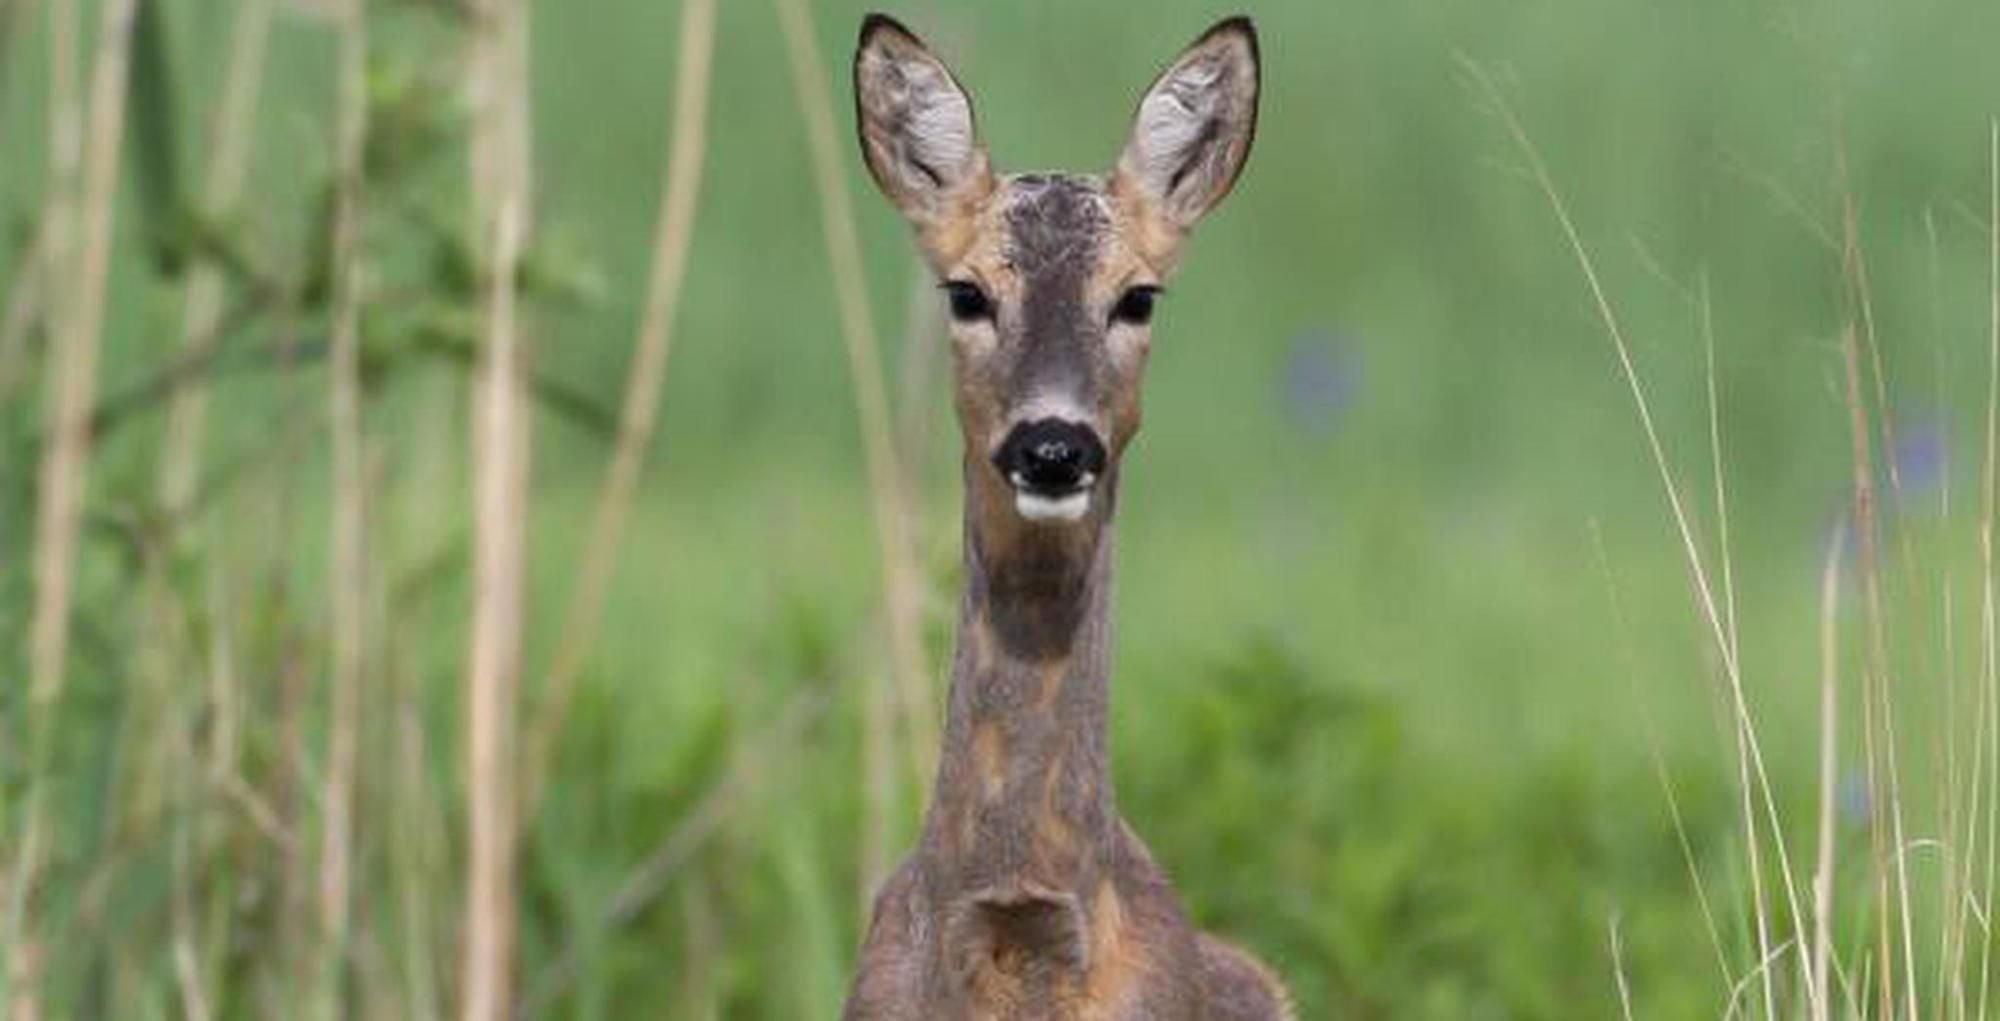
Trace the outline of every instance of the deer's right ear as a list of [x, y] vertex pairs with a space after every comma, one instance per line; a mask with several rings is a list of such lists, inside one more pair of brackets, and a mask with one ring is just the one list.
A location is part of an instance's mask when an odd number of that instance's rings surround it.
[[859, 136], [866, 162], [878, 186], [912, 222], [925, 231], [935, 230], [966, 211], [992, 189], [992, 177], [985, 151], [977, 136], [971, 103], [946, 66], [910, 31], [887, 15], [869, 14], [862, 25], [853, 66], [854, 88]]

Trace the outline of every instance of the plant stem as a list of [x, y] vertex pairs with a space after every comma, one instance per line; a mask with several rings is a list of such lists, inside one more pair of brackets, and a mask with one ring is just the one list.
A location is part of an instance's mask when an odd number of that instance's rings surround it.
[[597, 502], [588, 544], [571, 596], [557, 650], [544, 685], [541, 711], [525, 744], [523, 818], [531, 820], [550, 770], [574, 688], [595, 640], [622, 530], [655, 428], [660, 397], [689, 250], [706, 146], [707, 103], [714, 32], [714, 0], [685, 0], [681, 15], [671, 141], [653, 247], [653, 266], [622, 407], [614, 452]]
[[366, 577], [366, 503], [360, 370], [362, 288], [360, 240], [363, 220], [364, 153], [367, 128], [366, 65], [367, 56], [366, 3], [353, 0], [341, 24], [338, 62], [335, 155], [337, 179], [331, 244], [334, 287], [329, 353], [330, 419], [332, 462], [331, 658], [327, 760], [322, 779], [318, 903], [320, 929], [321, 1007], [327, 1017], [345, 1016], [342, 975], [350, 927], [353, 823], [365, 651]]
[[526, 93], [528, 31], [525, 0], [483, 0], [474, 8], [467, 68], [471, 126], [470, 170], [478, 244], [485, 246], [483, 359], [478, 372], [472, 429], [474, 480], [474, 600], [467, 681], [468, 863], [461, 989], [464, 1021], [500, 1021], [509, 1008], [515, 926], [514, 887], [518, 765], [515, 754], [516, 702], [520, 667], [529, 428], [522, 384], [523, 343], [518, 320], [516, 280], [528, 225], [529, 162]]
[[793, 81], [811, 145], [829, 263], [834, 279], [841, 327], [862, 434], [881, 560], [889, 638], [891, 687], [864, 692], [864, 766], [868, 822], [864, 823], [861, 893], [864, 911], [887, 870], [892, 795], [897, 788], [889, 759], [897, 737], [890, 723], [892, 705], [900, 705], [910, 766], [918, 783], [928, 783], [935, 771], [936, 719], [920, 638], [920, 581], [914, 561], [902, 470], [897, 458], [874, 325], [862, 272], [862, 257], [845, 185], [825, 68], [814, 37], [810, 12], [801, 0], [774, 0], [787, 43]]
[[49, 833], [44, 811], [48, 767], [55, 739], [56, 713], [66, 677], [75, 564], [91, 443], [89, 427], [109, 271], [114, 197], [123, 134], [130, 33], [137, 0], [106, 0], [99, 9], [100, 23], [84, 121], [79, 126], [74, 81], [75, 10], [70, 0], [56, 0], [50, 5], [52, 174], [47, 206], [52, 229], [48, 273], [51, 351], [44, 443], [38, 481], [34, 602], [30, 627], [29, 743], [31, 751], [27, 818], [15, 868], [10, 940], [16, 1017], [40, 1017], [39, 978], [30, 919]]

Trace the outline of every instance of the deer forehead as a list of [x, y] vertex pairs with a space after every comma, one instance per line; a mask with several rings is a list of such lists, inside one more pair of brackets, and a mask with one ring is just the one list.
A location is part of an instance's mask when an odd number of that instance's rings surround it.
[[1162, 273], [1161, 252], [1150, 249], [1141, 210], [1112, 192], [1101, 177], [1077, 174], [1033, 173], [1001, 177], [982, 202], [968, 203], [932, 236], [933, 248], [946, 272], [973, 276], [1004, 302], [1077, 300], [1093, 306], [1111, 302], [1124, 287], [1136, 281], [1152, 282]]

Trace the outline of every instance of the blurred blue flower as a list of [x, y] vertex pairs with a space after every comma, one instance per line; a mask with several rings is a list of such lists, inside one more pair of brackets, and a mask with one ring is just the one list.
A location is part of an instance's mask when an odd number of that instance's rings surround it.
[[1318, 437], [1331, 433], [1360, 391], [1363, 373], [1358, 347], [1341, 335], [1325, 329], [1308, 329], [1294, 336], [1288, 345], [1283, 362], [1282, 392], [1284, 409], [1289, 423], [1302, 433]]
[[[1925, 514], [1939, 511], [1941, 493], [1949, 483], [1951, 468], [1950, 433], [1942, 416], [1897, 418], [1894, 445], [1889, 451], [1888, 465], [1877, 472], [1878, 505], [1885, 514]], [[1859, 539], [1852, 522], [1854, 496], [1851, 483], [1841, 486], [1832, 499], [1827, 525], [1822, 531], [1821, 549], [1838, 539], [1841, 559], [1851, 567], [1859, 556]]]
[[1871, 786], [1866, 771], [1850, 768], [1840, 779], [1837, 789], [1838, 812], [1843, 821], [1852, 826], [1866, 826], [1871, 820], [1873, 809]]
[[1898, 495], [1903, 503], [1924, 507], [1933, 505], [1932, 499], [1946, 482], [1950, 466], [1948, 435], [1941, 419], [1927, 418], [1901, 424], [1892, 455], [1900, 487]]

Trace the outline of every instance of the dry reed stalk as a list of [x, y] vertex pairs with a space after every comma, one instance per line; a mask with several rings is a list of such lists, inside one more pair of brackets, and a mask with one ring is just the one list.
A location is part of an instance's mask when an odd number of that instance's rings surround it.
[[1548, 204], [1584, 280], [1600, 323], [1613, 349], [1674, 522], [1701, 615], [1723, 664], [1732, 714], [1746, 741], [1767, 824], [1771, 831], [1787, 898], [1788, 915], [1795, 934], [1771, 952], [1775, 956], [1790, 948], [1798, 948], [1800, 981], [1810, 990], [1809, 964], [1805, 954], [1804, 916], [1771, 785], [1749, 707], [1740, 667], [1679, 486], [1672, 472], [1625, 335], [1590, 254], [1540, 152], [1497, 84], [1482, 66], [1460, 52], [1455, 59], [1489, 103], [1528, 165], [1528, 174]]
[[615, 449], [597, 502], [587, 548], [575, 582], [558, 645], [544, 688], [541, 710], [525, 743], [522, 818], [532, 819], [553, 760], [574, 688], [595, 641], [620, 539], [656, 425], [660, 398], [687, 261], [705, 154], [708, 99], [715, 16], [715, 0], [685, 0], [681, 12], [670, 151], [664, 173], [647, 296], [629, 370]]
[[[1881, 567], [1874, 476], [1873, 436], [1862, 378], [1862, 332], [1870, 328], [1865, 279], [1862, 275], [1856, 218], [1851, 199], [1843, 207], [1843, 267], [1862, 321], [1843, 328], [1841, 345], [1845, 402], [1849, 415], [1855, 529], [1860, 577], [1868, 627], [1868, 669], [1864, 671], [1864, 745], [1869, 756], [1870, 800], [1874, 821], [1871, 827], [1878, 873], [1882, 1014], [1886, 1018], [1894, 1015], [1898, 976], [1892, 958], [1896, 943], [1901, 942], [1906, 1016], [1912, 1021], [1916, 1019], [1916, 981], [1901, 794], [1880, 588]], [[1889, 883], [1893, 877], [1896, 893], [1894, 911], [1889, 901]]]
[[1836, 173], [1840, 188], [1842, 212], [1842, 256], [1861, 330], [1858, 339], [1866, 352], [1886, 471], [1891, 493], [1900, 497], [1903, 491], [1898, 460], [1894, 455], [1896, 445], [1892, 410], [1888, 398], [1885, 368], [1878, 339], [1866, 255], [1859, 242], [1858, 215], [1851, 187], [1844, 142], [1838, 149]]
[[[1896, 973], [1894, 956], [1896, 913], [1890, 899], [1890, 878], [1892, 874], [1890, 830], [1884, 809], [1888, 784], [1880, 702], [1876, 697], [1876, 688], [1883, 683], [1871, 662], [1862, 673], [1862, 752], [1868, 781], [1868, 836], [1876, 893], [1876, 967], [1881, 970], [1879, 1017], [1893, 1017], [1896, 1004]], [[1864, 512], [1872, 517], [1872, 491], [1857, 483], [1853, 493], [1857, 519], [1864, 519]], [[1851, 401], [1856, 367], [1845, 364]], [[1842, 351], [1855, 346], [1850, 338], [1842, 338]], [[1857, 544], [1868, 548], [1866, 538]], [[1844, 362], [1852, 362], [1852, 356], [1844, 356]], [[1849, 325], [1844, 334], [1855, 332]]]
[[1712, 478], [1714, 493], [1725, 628], [1733, 657], [1739, 655], [1740, 647], [1738, 631], [1729, 509], [1723, 451], [1716, 355], [1716, 336], [1710, 280], [1705, 270], [1699, 280], [1697, 297], [1704, 348], [1704, 368]]
[[[2000, 866], [2000, 633], [1997, 633], [1993, 536], [1997, 502], [2000, 496], [2000, 405], [2000, 118], [1989, 122], [1989, 368], [1981, 518], [1979, 534], [1981, 570], [1982, 675], [1988, 714], [1984, 720], [1988, 799], [1982, 919], [1990, 926], [1993, 912], [1996, 866]], [[1990, 932], [1981, 942], [1977, 1017], [1987, 1017], [1992, 941]]]
[[[50, 350], [47, 390], [53, 398], [60, 386], [61, 359], [56, 355], [62, 336], [65, 291], [79, 161], [76, 61], [77, 14], [73, 0], [51, 0], [47, 22], [48, 74], [49, 175], [34, 274], [24, 273], [17, 284], [24, 286], [31, 274], [40, 293], [38, 312]], [[8, 880], [6, 920], [8, 1016], [23, 1021], [39, 1018], [39, 1001], [35, 988], [39, 976], [41, 955], [25, 924], [32, 861], [39, 854], [35, 799], [37, 788], [31, 787], [18, 849], [0, 879]], [[44, 725], [20, 734], [25, 743], [46, 741], [50, 727]], [[52, 441], [44, 452], [43, 471], [54, 449]], [[15, 310], [28, 303], [23, 299], [9, 302]]]
[[468, 861], [461, 971], [461, 1016], [467, 1021], [499, 1021], [509, 1009], [515, 924], [514, 883], [518, 764], [514, 753], [522, 626], [529, 422], [522, 381], [523, 343], [518, 318], [516, 280], [528, 227], [527, 18], [523, 0], [484, 0], [474, 8], [466, 67], [471, 130], [469, 159], [476, 237], [486, 253], [483, 282], [484, 336], [477, 375], [472, 434], [474, 477], [474, 599], [466, 684], [467, 724]]
[[[1960, 711], [1963, 697], [1958, 680], [1953, 562], [1947, 557], [1938, 564], [1938, 580], [1944, 692], [1938, 724], [1944, 735], [1943, 791], [1940, 828], [1949, 843], [1940, 882], [1941, 913], [1935, 999], [1946, 1017], [1963, 1018], [1965, 1009], [1964, 956], [1970, 871], [1974, 846], [1971, 826], [1961, 825], [1976, 815], [1977, 795], [1961, 800], [1967, 778], [1961, 759]], [[1950, 407], [1949, 347], [1944, 322], [1940, 241], [1935, 212], [1927, 205], [1922, 216], [1925, 230], [1928, 307], [1934, 359], [1935, 407]], [[1939, 482], [1938, 521], [1952, 521], [1952, 488], [1948, 472]], [[1974, 720], [1979, 709], [1975, 695]]]
[[[1722, 594], [1722, 625], [1729, 659], [1736, 661], [1740, 656], [1726, 480], [1721, 432], [1713, 304], [1709, 278], [1704, 271], [1695, 294], [1703, 343], [1710, 460], [1717, 527], [1717, 546]], [[1754, 922], [1760, 959], [1769, 957], [1772, 950], [1768, 901], [1753, 797], [1754, 786], [1750, 766], [1749, 743], [1754, 737], [1739, 720], [1735, 723], [1737, 779], [1741, 795], [1741, 810], [1752, 891]], [[1775, 982], [1770, 968], [1763, 969], [1761, 986], [1766, 1018], [1777, 1018]]]
[[[271, 22], [272, 0], [241, 0], [232, 30], [223, 85], [206, 150], [211, 154], [202, 200], [202, 215], [212, 223], [227, 215], [237, 202], [247, 171]], [[158, 483], [160, 505], [175, 513], [186, 506], [195, 489], [206, 402], [204, 385], [197, 379], [175, 383], [170, 401]], [[184, 356], [193, 356], [214, 341], [221, 318], [225, 278], [220, 269], [207, 259], [190, 267], [183, 304], [179, 348]]]
[[1623, 956], [1622, 943], [1617, 916], [1613, 914], [1607, 921], [1610, 954], [1612, 960], [1613, 972], [1621, 1010], [1621, 1016], [1627, 1021], [1633, 1021], [1630, 987]]
[[[1739, 720], [1733, 727], [1736, 745], [1737, 783], [1739, 788], [1741, 820], [1752, 895], [1753, 922], [1759, 958], [1768, 961], [1773, 955], [1768, 897], [1765, 888], [1764, 870], [1754, 797], [1755, 784], [1750, 774], [1749, 736]], [[1776, 1021], [1777, 1017], [1774, 979], [1770, 967], [1759, 970], [1766, 1020]]]
[[920, 581], [914, 561], [902, 472], [897, 458], [873, 319], [862, 274], [862, 257], [847, 192], [824, 63], [819, 52], [809, 11], [802, 0], [774, 0], [786, 43], [797, 100], [809, 136], [828, 258], [834, 279], [840, 321], [861, 428], [883, 576], [893, 691], [874, 684], [864, 695], [864, 766], [866, 787], [861, 889], [864, 911], [877, 885], [887, 876], [892, 794], [898, 786], [888, 760], [896, 738], [889, 713], [890, 698], [901, 708], [910, 766], [919, 784], [928, 783], [935, 768], [936, 722], [920, 638]]
[[1841, 551], [1845, 542], [1845, 527], [1836, 530], [1825, 557], [1821, 583], [1821, 627], [1820, 732], [1818, 848], [1813, 884], [1814, 918], [1811, 973], [1813, 1021], [1824, 1021], [1831, 1017], [1828, 980], [1832, 938], [1832, 914], [1834, 905], [1835, 827], [1837, 809], [1838, 665], [1838, 606]]
[[91, 77], [86, 145], [81, 154], [73, 227], [77, 243], [73, 263], [59, 254], [51, 261], [64, 269], [49, 281], [63, 310], [54, 336], [44, 451], [38, 490], [36, 597], [30, 641], [32, 699], [37, 707], [50, 705], [64, 684], [75, 549], [91, 440], [89, 425], [109, 268], [113, 199], [123, 127], [129, 32], [137, 0], [107, 0], [101, 11], [100, 38]]
[[39, 966], [29, 959], [35, 938], [29, 918], [37, 892], [46, 833], [44, 782], [66, 670], [74, 572], [91, 443], [90, 422], [109, 269], [115, 188], [123, 135], [130, 34], [137, 0], [106, 0], [99, 9], [99, 30], [83, 118], [79, 124], [74, 85], [75, 10], [67, 0], [51, 3], [51, 179], [47, 214], [53, 223], [48, 275], [51, 351], [42, 458], [38, 474], [33, 606], [30, 624], [28, 742], [32, 747], [25, 827], [14, 869], [11, 940], [17, 1016], [39, 1017]]
[[[351, 921], [353, 824], [366, 635], [367, 583], [366, 491], [360, 362], [362, 303], [363, 158], [367, 128], [366, 63], [368, 46], [365, 2], [353, 0], [339, 24], [334, 153], [336, 176], [330, 258], [334, 285], [329, 349], [329, 394], [332, 467], [329, 715], [326, 763], [321, 781], [318, 901], [322, 1009], [330, 1016], [343, 1016], [343, 972]], [[188, 411], [198, 416], [198, 397]]]

